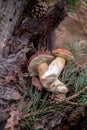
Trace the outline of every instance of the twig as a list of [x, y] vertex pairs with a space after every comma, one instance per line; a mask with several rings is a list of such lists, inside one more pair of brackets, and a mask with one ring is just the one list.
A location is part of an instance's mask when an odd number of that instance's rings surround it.
[[23, 91], [21, 87], [17, 84], [16, 85], [16, 86], [21, 93], [23, 94]]
[[87, 86], [85, 86], [85, 87], [75, 94], [66, 98], [65, 101], [69, 101], [77, 97], [81, 94], [86, 90], [87, 90]]
[[67, 104], [68, 102], [68, 104], [77, 106], [78, 104], [78, 103], [70, 101], [66, 101]]

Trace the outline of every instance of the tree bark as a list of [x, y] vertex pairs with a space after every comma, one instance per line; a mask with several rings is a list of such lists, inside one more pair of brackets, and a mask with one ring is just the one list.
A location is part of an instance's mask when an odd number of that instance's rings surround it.
[[[0, 72], [0, 75], [3, 75], [5, 71], [5, 70], [8, 71], [5, 68], [6, 65], [7, 67], [6, 62], [8, 60], [6, 60], [2, 58], [1, 57], [2, 52], [4, 44], [7, 39], [12, 37], [14, 30], [18, 23], [19, 25], [20, 21], [20, 17], [24, 9], [24, 7], [26, 0], [0, 0], [0, 65], [2, 72]], [[3, 95], [3, 93], [7, 87], [8, 86], [6, 83], [6, 88], [5, 88], [1, 85], [0, 86], [0, 112], [1, 110], [0, 117], [0, 129], [2, 129], [2, 124], [1, 122], [7, 118], [8, 118], [8, 112], [6, 112], [10, 110], [7, 107], [7, 110], [2, 107], [5, 106], [6, 103], [7, 105], [8, 104], [7, 100], [6, 102], [3, 101], [5, 100], [1, 99], [1, 95]], [[0, 78], [0, 82], [1, 80], [0, 84], [4, 84], [5, 80], [6, 75], [5, 74], [3, 78], [1, 76]], [[10, 74], [10, 70], [8, 73]], [[5, 103], [5, 104], [3, 104], [2, 106], [2, 103]], [[4, 82], [2, 80], [3, 79], [4, 81]], [[10, 69], [11, 71], [11, 68]]]
[[25, 2], [25, 0], [20, 1], [22, 0], [0, 0], [0, 52], [2, 51], [2, 47], [4, 46], [5, 39], [6, 40], [11, 37], [14, 31], [15, 26], [19, 23], [21, 14], [24, 8], [24, 6], [23, 6]]

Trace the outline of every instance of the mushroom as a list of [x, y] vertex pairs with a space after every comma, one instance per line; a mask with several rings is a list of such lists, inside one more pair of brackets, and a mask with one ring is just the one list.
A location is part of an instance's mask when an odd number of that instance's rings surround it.
[[[32, 77], [32, 75], [36, 76], [39, 75], [39, 78], [41, 83], [45, 89], [51, 92], [58, 93], [64, 93], [64, 94], [68, 92], [68, 90], [65, 84], [61, 82], [58, 78], [58, 76], [59, 76], [61, 72], [64, 67], [66, 60], [73, 60], [74, 58], [72, 54], [72, 53], [65, 49], [56, 49], [52, 51], [52, 53], [54, 56], [53, 56], [47, 52], [42, 53], [38, 53], [31, 57], [29, 62], [28, 69], [29, 72]], [[55, 60], [54, 57], [55, 56], [56, 56]]]
[[[47, 70], [48, 69], [48, 65], [54, 60], [54, 56], [51, 55], [47, 52], [43, 52], [45, 53], [37, 53], [30, 58], [28, 66], [28, 70], [30, 75], [33, 76], [34, 75], [35, 76], [39, 76], [40, 81], [44, 88], [49, 91], [54, 92], [58, 93], [56, 92], [66, 93], [67, 91], [67, 89], [65, 85], [60, 81], [56, 78], [56, 79], [52, 77], [51, 76], [52, 80], [51, 78], [50, 80], [50, 75], [49, 78], [48, 78], [44, 80], [42, 78], [44, 74]], [[53, 72], [53, 67], [52, 70]]]
[[53, 61], [55, 57], [48, 52], [39, 52], [35, 54], [34, 54], [30, 59], [28, 63], [28, 69], [30, 76], [38, 76], [39, 75], [40, 80], [41, 78], [41, 77], [48, 68], [48, 65]]
[[66, 61], [69, 61], [74, 59], [74, 58], [71, 52], [65, 49], [60, 48], [58, 49], [54, 49], [52, 52], [52, 53], [56, 58], [49, 64], [49, 68], [48, 69], [44, 74], [42, 77], [43, 80], [48, 79], [49, 79], [50, 76], [50, 80], [54, 81], [53, 80], [57, 77], [59, 76], [65, 65]]
[[68, 90], [65, 84], [63, 83], [58, 79], [56, 79], [53, 83], [49, 84], [51, 86], [47, 88], [49, 89], [49, 91], [57, 93], [59, 92], [60, 93], [67, 93], [68, 91]]
[[68, 91], [68, 90], [65, 84], [61, 82], [58, 78], [58, 77], [63, 69], [67, 60], [68, 61], [75, 59], [74, 58], [71, 52], [65, 49], [61, 49], [61, 48], [59, 49], [54, 49], [52, 52], [52, 53], [56, 58], [50, 63], [48, 68], [46, 72], [45, 70], [45, 74], [44, 72], [41, 78], [41, 82], [45, 88], [49, 91], [57, 93], [59, 92], [60, 93], [67, 93]]
[[45, 79], [45, 80], [40, 79], [41, 83], [42, 83], [45, 89], [51, 92], [57, 93], [61, 93], [66, 94], [68, 91], [68, 89], [64, 83], [62, 83], [57, 77], [54, 81], [50, 81], [50, 77], [49, 79]]

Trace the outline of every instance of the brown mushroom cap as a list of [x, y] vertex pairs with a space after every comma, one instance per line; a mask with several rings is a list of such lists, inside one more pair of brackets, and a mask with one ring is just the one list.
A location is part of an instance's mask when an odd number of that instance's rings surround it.
[[38, 66], [42, 64], [42, 63], [46, 63], [49, 64], [53, 61], [55, 57], [48, 52], [41, 52], [34, 54], [30, 59], [28, 65], [28, 71], [31, 76], [33, 75], [36, 76], [38, 75], [38, 71], [37, 70]]
[[69, 61], [70, 60], [74, 60], [74, 56], [73, 55], [69, 50], [62, 48], [57, 48], [59, 49], [54, 49], [52, 52], [53, 55], [57, 57], [62, 57]]

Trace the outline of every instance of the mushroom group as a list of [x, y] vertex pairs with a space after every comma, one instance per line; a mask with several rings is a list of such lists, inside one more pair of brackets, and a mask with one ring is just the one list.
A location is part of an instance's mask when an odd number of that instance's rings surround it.
[[74, 58], [71, 52], [65, 49], [59, 48], [58, 49], [54, 49], [51, 54], [48, 52], [40, 52], [35, 54], [30, 58], [28, 66], [28, 71], [31, 77], [32, 76], [38, 76], [40, 81], [40, 82], [45, 89], [49, 91], [57, 94], [58, 93], [64, 94], [65, 95], [68, 91], [68, 89], [65, 84], [61, 82], [58, 78], [61, 73], [61, 72], [64, 68], [65, 65], [67, 61], [73, 60]]

